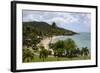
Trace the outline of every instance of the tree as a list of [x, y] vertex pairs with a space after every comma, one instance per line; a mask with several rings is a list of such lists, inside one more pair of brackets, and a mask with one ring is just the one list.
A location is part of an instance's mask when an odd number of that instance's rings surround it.
[[64, 41], [62, 40], [57, 41], [56, 43], [48, 45], [54, 50], [54, 54], [55, 58], [57, 55], [58, 57], [65, 56], [72, 57], [76, 55], [76, 46], [77, 48], [75, 41], [69, 38]]
[[41, 51], [40, 52], [39, 58], [41, 59], [42, 57], [43, 61], [48, 57], [48, 50], [45, 49], [44, 46], [40, 46]]
[[63, 48], [59, 48], [57, 51], [57, 55], [58, 57], [62, 57], [64, 53], [64, 49]]
[[52, 25], [53, 28], [57, 27], [55, 22], [53, 22]]
[[54, 51], [54, 56], [58, 58], [56, 59], [59, 60], [59, 57], [62, 57], [64, 53], [65, 49], [64, 51], [64, 41], [60, 40], [58, 41], [50, 46], [50, 48], [51, 46]]
[[73, 57], [75, 54], [76, 46], [77, 48], [75, 41], [69, 38], [68, 39], [64, 41], [64, 45], [66, 49], [67, 53], [68, 58], [69, 57]]
[[60, 40], [58, 41], [54, 44], [55, 46], [54, 47], [54, 51], [56, 48], [56, 50], [60, 48], [64, 48], [64, 41]]
[[69, 38], [68, 39], [64, 41], [65, 48], [70, 49], [75, 49], [77, 47], [75, 41]]
[[38, 50], [37, 44], [40, 42], [40, 38], [37, 38], [37, 36], [34, 36], [32, 39], [32, 49], [34, 50]]
[[81, 51], [81, 55], [83, 56], [87, 55], [85, 56], [89, 55], [89, 51], [87, 47], [83, 47]]
[[81, 51], [78, 47], [75, 52], [76, 56], [80, 56], [81, 55]]
[[52, 51], [49, 50], [48, 53], [48, 55], [52, 55]]
[[31, 62], [34, 57], [34, 55], [33, 51], [27, 48], [25, 48], [25, 50], [24, 48], [22, 52], [24, 53], [22, 53], [23, 57], [23, 62]]

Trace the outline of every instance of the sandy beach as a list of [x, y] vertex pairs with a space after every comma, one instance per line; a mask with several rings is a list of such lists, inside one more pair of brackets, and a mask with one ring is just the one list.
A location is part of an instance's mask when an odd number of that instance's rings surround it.
[[54, 43], [58, 41], [57, 36], [52, 36], [54, 37], [46, 37], [42, 39], [44, 40], [40, 40], [42, 41], [38, 44], [42, 44], [45, 48], [46, 49], [48, 50], [49, 49], [49, 45], [48, 47], [49, 43]]
[[40, 44], [42, 44], [45, 48], [46, 49], [48, 50], [49, 48], [49, 46], [48, 46], [50, 42], [52, 39], [53, 38], [48, 37], [44, 38], [43, 40], [41, 40]]

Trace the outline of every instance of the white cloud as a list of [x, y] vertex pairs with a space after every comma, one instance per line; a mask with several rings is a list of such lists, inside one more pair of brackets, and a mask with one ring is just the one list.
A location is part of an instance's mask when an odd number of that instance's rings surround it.
[[72, 12], [74, 13], [70, 12], [55, 12], [41, 11], [23, 11], [23, 21], [41, 21], [48, 22], [46, 23], [52, 24], [52, 22], [54, 22], [58, 25], [57, 26], [64, 28], [68, 29], [67, 28], [75, 29], [75, 31], [77, 26], [78, 32], [80, 30], [81, 31], [82, 30], [83, 32], [82, 27], [86, 28], [87, 31], [90, 30], [91, 26], [90, 28], [91, 24], [90, 21], [91, 23], [91, 15], [88, 13], [80, 13]]
[[62, 25], [75, 23], [78, 22], [79, 19], [75, 17], [71, 16], [73, 15], [68, 14], [64, 14], [64, 15], [61, 16], [63, 17], [57, 16], [58, 17], [54, 17], [49, 21], [54, 22], [55, 22], [59, 25]]

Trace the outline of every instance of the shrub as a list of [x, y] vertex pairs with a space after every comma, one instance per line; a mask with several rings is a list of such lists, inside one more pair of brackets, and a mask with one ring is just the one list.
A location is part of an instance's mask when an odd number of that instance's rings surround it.
[[23, 51], [22, 55], [23, 53], [23, 62], [28, 62], [32, 61], [33, 57], [34, 59], [34, 55], [33, 51], [27, 48], [23, 49], [22, 53]]

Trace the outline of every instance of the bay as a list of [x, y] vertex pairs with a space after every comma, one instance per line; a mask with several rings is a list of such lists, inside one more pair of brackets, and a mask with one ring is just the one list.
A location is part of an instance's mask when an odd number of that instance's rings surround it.
[[69, 36], [62, 36], [64, 35], [60, 36], [55, 36], [52, 38], [52, 42], [57, 42], [59, 40], [65, 40], [69, 38], [73, 39], [78, 47], [81, 49], [83, 47], [87, 47], [89, 50], [91, 47], [91, 33], [85, 32], [80, 33], [75, 35]]

